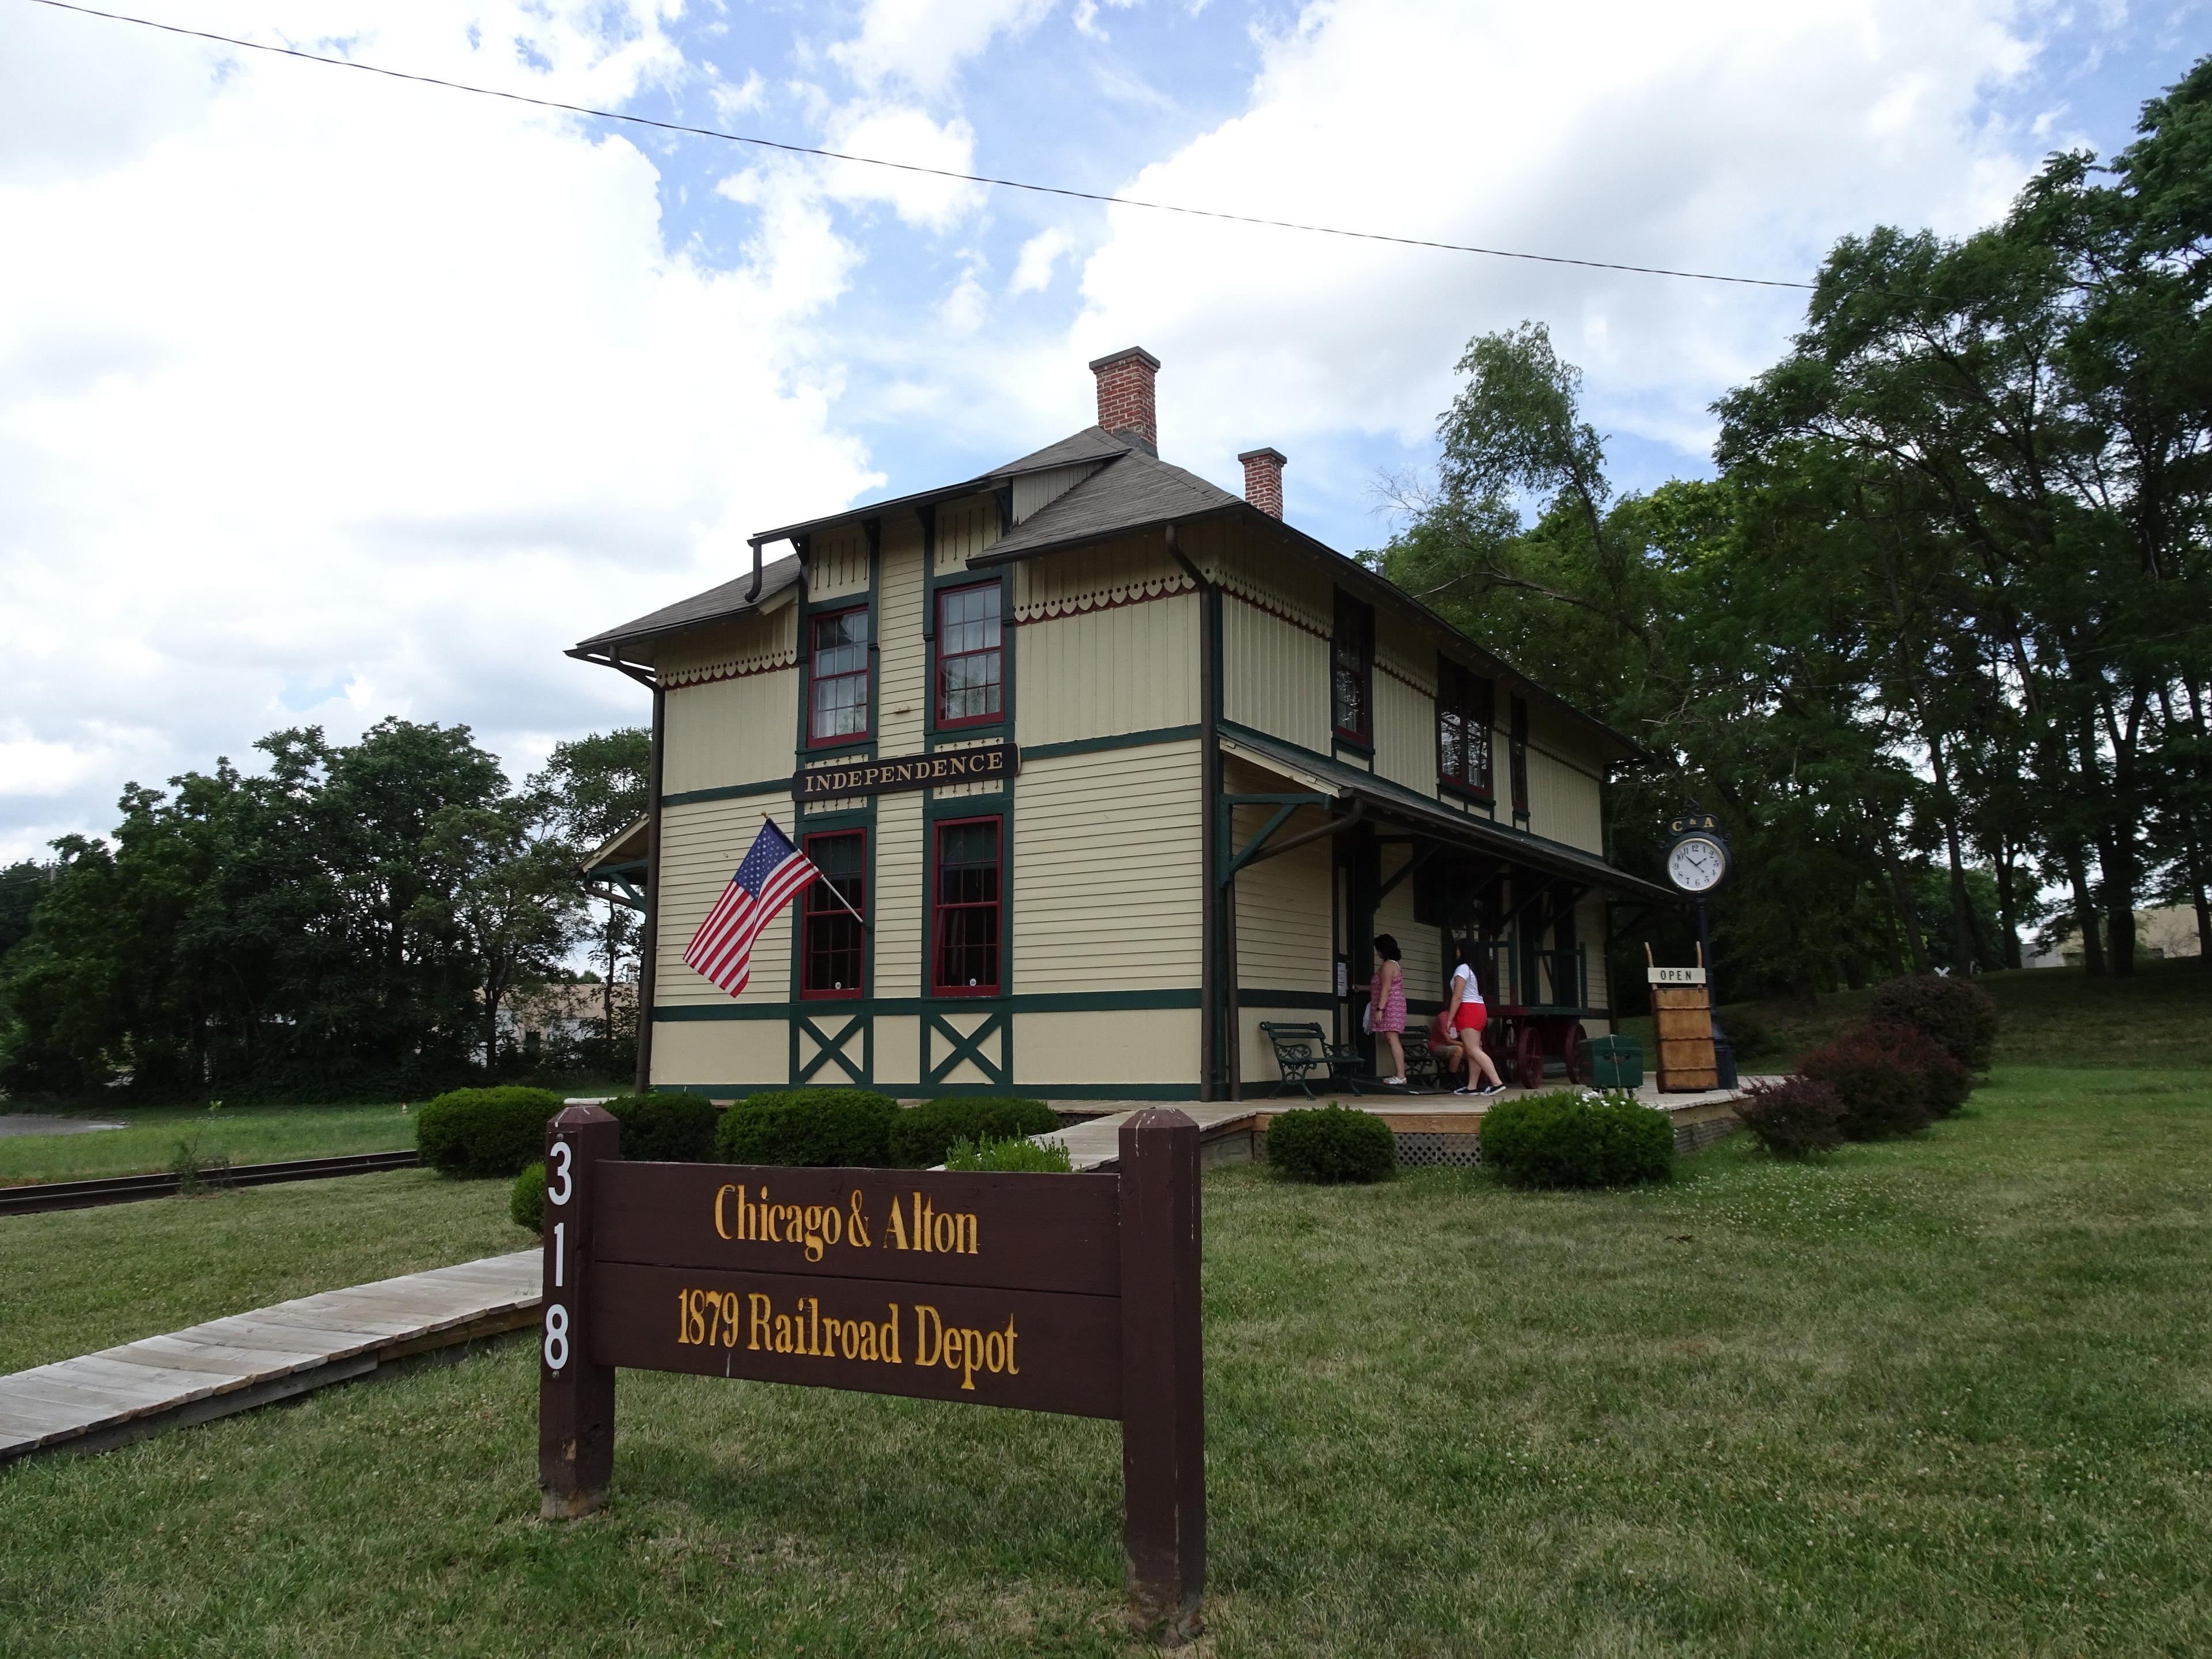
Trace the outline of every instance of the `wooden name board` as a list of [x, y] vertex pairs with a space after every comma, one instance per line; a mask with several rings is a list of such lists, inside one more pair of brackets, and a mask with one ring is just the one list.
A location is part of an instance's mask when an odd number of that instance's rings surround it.
[[1126, 1575], [1133, 1626], [1178, 1638], [1195, 1632], [1205, 1568], [1203, 1431], [1199, 1311], [1198, 1129], [1182, 1112], [1153, 1108], [1123, 1124], [1119, 1175], [1041, 1176], [623, 1162], [616, 1121], [599, 1107], [569, 1107], [549, 1123], [540, 1391], [540, 1479], [545, 1518], [576, 1517], [604, 1506], [612, 1477], [615, 1370], [622, 1367], [826, 1387], [1112, 1419], [1123, 1423]]
[[1705, 969], [1700, 968], [1654, 968], [1648, 969], [1658, 1050], [1656, 1060], [1657, 1088], [1662, 1092], [1711, 1091], [1718, 1086], [1717, 1062], [1713, 1042], [1710, 994]]
[[793, 795], [800, 802], [1004, 780], [1019, 773], [1020, 750], [1015, 744], [1003, 743], [978, 747], [941, 750], [921, 756], [802, 769], [793, 776]]

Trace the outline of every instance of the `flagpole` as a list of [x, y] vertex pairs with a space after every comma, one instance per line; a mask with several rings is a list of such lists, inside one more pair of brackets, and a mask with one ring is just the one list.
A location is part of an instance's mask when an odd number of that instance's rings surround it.
[[[809, 857], [810, 866], [816, 868], [818, 880], [848, 914], [851, 915], [865, 931], [872, 931], [872, 926], [845, 898], [825, 872], [821, 872], [818, 866], [814, 866]], [[763, 820], [775, 828], [771, 815], [764, 810]], [[805, 856], [802, 847], [800, 852], [802, 857]], [[778, 833], [782, 834], [779, 827]]]

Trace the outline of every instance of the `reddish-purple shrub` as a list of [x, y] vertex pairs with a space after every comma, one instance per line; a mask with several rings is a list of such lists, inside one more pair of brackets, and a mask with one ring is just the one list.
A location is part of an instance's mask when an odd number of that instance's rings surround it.
[[1913, 1054], [1903, 1052], [1868, 1027], [1801, 1057], [1798, 1068], [1801, 1076], [1832, 1086], [1844, 1108], [1838, 1128], [1846, 1139], [1868, 1140], [1913, 1133], [1927, 1127], [1932, 1117], [1927, 1072]]
[[1986, 1071], [1990, 1065], [2000, 1020], [1997, 1005], [1984, 988], [1964, 976], [1929, 975], [1908, 975], [1887, 981], [1875, 988], [1872, 1018], [1877, 1022], [1913, 1025], [1939, 1042], [1954, 1058], [1971, 1071]]
[[1814, 1152], [1832, 1151], [1844, 1144], [1841, 1125], [1845, 1110], [1843, 1100], [1831, 1084], [1801, 1076], [1753, 1085], [1735, 1109], [1741, 1122], [1771, 1153], [1782, 1158], [1802, 1158]]
[[1875, 1021], [1857, 1034], [1862, 1041], [1883, 1046], [1918, 1069], [1923, 1076], [1926, 1103], [1931, 1116], [1941, 1118], [1954, 1115], [1966, 1104], [1974, 1085], [1973, 1075], [1939, 1040], [1913, 1024]]

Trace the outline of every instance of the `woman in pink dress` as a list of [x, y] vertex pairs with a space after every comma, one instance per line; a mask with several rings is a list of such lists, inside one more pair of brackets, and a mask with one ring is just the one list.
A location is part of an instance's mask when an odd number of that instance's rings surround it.
[[1377, 961], [1370, 985], [1369, 1030], [1388, 1042], [1392, 1058], [1391, 1075], [1382, 1079], [1387, 1085], [1404, 1086], [1405, 1065], [1401, 1036], [1406, 1028], [1407, 1009], [1400, 945], [1391, 934], [1376, 934], [1373, 945]]

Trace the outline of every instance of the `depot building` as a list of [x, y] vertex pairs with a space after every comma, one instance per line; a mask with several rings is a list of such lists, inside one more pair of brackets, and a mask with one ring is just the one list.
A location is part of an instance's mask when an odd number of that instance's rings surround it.
[[[645, 909], [640, 1070], [652, 1086], [730, 1097], [801, 1084], [869, 1085], [903, 1097], [1004, 1091], [1062, 1098], [1229, 1098], [1273, 1091], [1279, 1076], [1261, 1023], [1316, 1021], [1336, 1041], [1357, 1041], [1376, 933], [1398, 939], [1413, 1016], [1442, 1006], [1449, 935], [1479, 938], [1491, 1002], [1573, 1017], [1594, 1036], [1614, 1022], [1605, 946], [1613, 904], [1667, 896], [1607, 862], [1601, 803], [1608, 767], [1638, 757], [1629, 741], [1525, 678], [1383, 579], [1285, 521], [1281, 453], [1246, 452], [1242, 499], [1160, 458], [1153, 356], [1131, 349], [1096, 362], [1098, 423], [975, 478], [762, 532], [734, 580], [581, 641], [569, 655], [626, 672], [653, 688], [650, 811], [595, 855], [590, 872]], [[683, 963], [684, 951], [769, 814], [826, 874], [759, 939], [745, 990], [733, 998]]]

